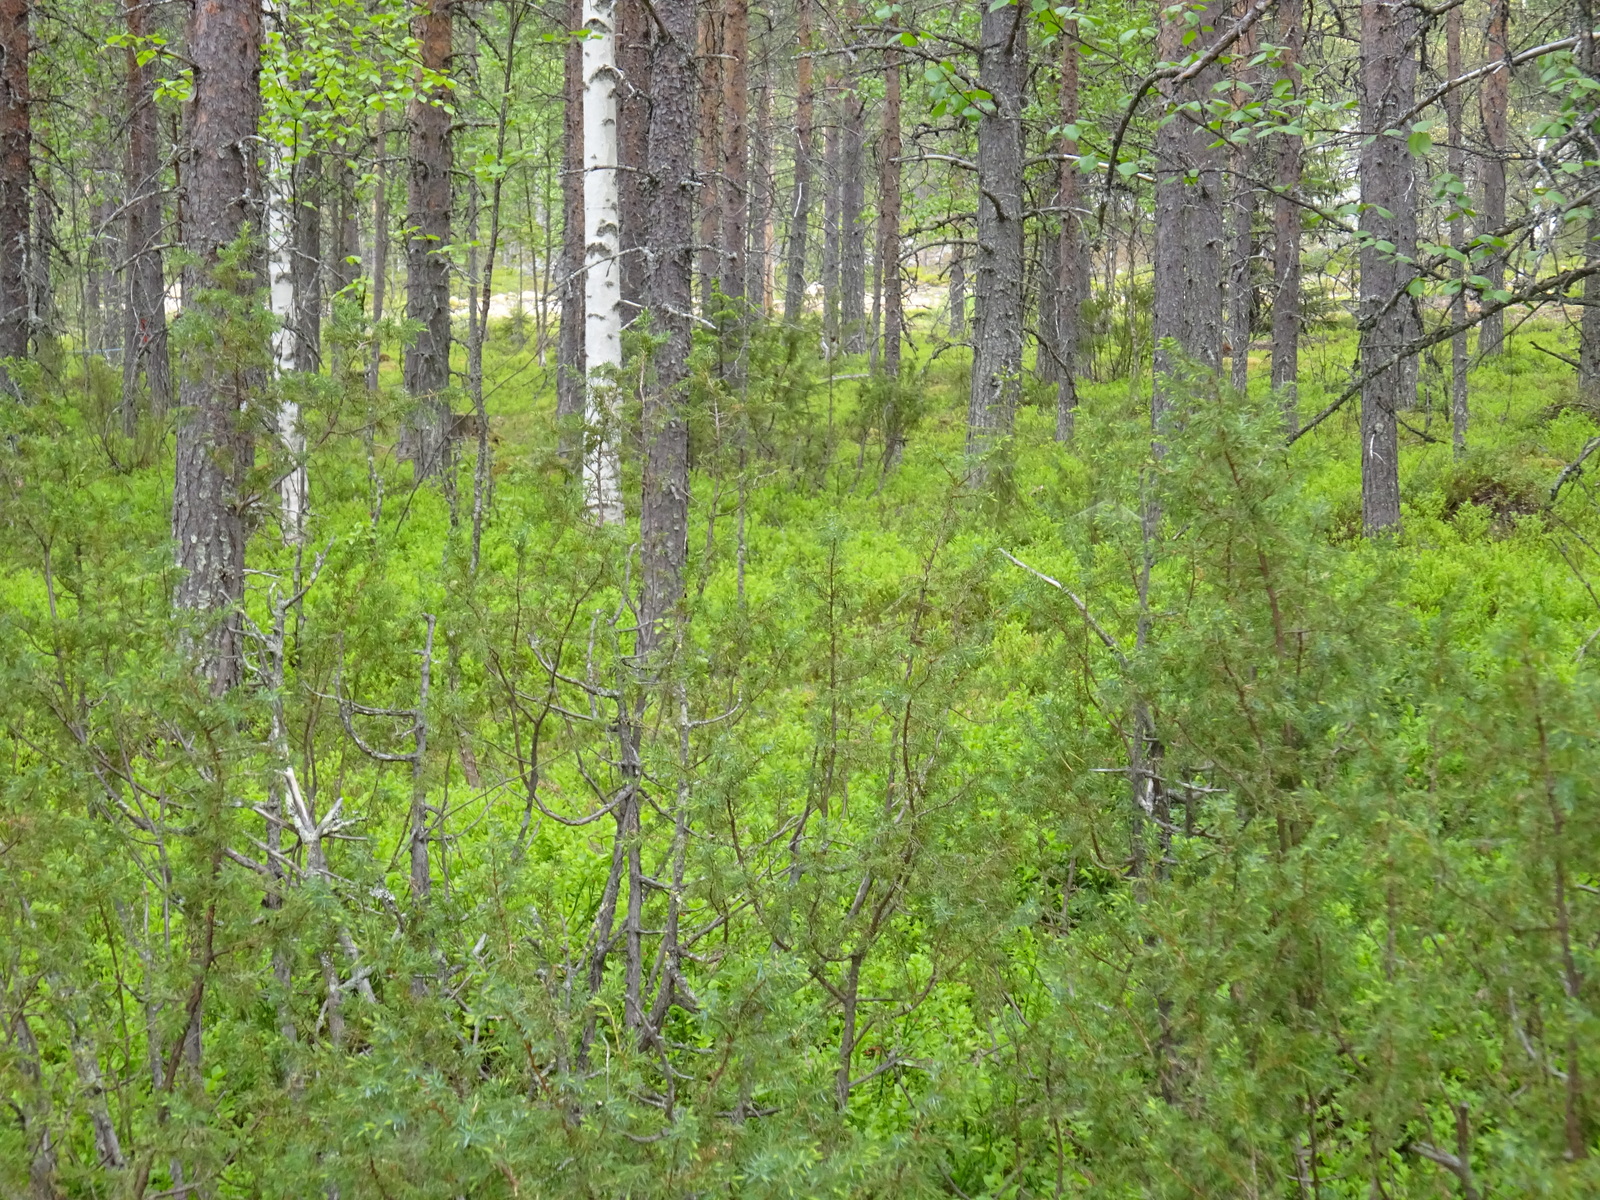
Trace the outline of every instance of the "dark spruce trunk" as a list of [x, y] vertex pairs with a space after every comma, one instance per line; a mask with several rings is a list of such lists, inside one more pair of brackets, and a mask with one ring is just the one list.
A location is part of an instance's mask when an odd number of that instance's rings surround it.
[[[404, 357], [404, 386], [412, 406], [407, 419], [406, 448], [418, 480], [445, 472], [449, 455], [450, 306], [451, 158], [449, 95], [443, 88], [416, 96], [410, 106], [410, 170], [407, 220], [407, 318], [419, 328]], [[428, 0], [416, 24], [422, 67], [443, 73], [449, 69], [452, 50], [452, 0]]]
[[[1255, 294], [1253, 274], [1255, 216], [1258, 195], [1252, 178], [1259, 155], [1253, 141], [1234, 140], [1229, 151], [1232, 200], [1229, 209], [1231, 251], [1228, 282], [1228, 335], [1232, 387], [1244, 392], [1248, 385], [1248, 360], [1254, 322]], [[1230, 52], [1234, 57], [1234, 105], [1241, 107], [1250, 102], [1256, 73], [1249, 64], [1255, 53], [1257, 39], [1254, 25], [1239, 38]], [[1248, 0], [1235, 0], [1235, 19], [1242, 19], [1249, 7]]]
[[980, 85], [994, 97], [981, 116], [978, 131], [978, 199], [975, 289], [977, 305], [966, 452], [974, 461], [974, 480], [980, 483], [989, 475], [984, 460], [1012, 431], [1022, 372], [1023, 290], [1023, 144], [1021, 124], [1026, 67], [1026, 12], [1018, 4], [986, 9], [982, 17], [979, 64]]
[[[1063, 442], [1072, 441], [1078, 398], [1076, 388], [1082, 307], [1088, 291], [1089, 273], [1088, 246], [1080, 213], [1078, 141], [1065, 132], [1060, 139], [1056, 202], [1060, 227], [1054, 255], [1055, 277], [1044, 285], [1055, 289], [1050, 311], [1053, 321], [1053, 376], [1057, 385], [1056, 439]], [[1077, 20], [1066, 22], [1062, 37], [1061, 113], [1063, 126], [1076, 126], [1080, 108], [1079, 49]]]
[[[617, 0], [615, 11], [617, 26], [617, 65], [621, 78], [618, 88], [618, 159], [621, 170], [618, 175], [620, 228], [622, 318], [625, 324], [632, 322], [644, 308], [647, 271], [643, 249], [650, 217], [645, 205], [644, 177], [650, 106], [650, 58], [648, 42], [651, 18], [643, 0]], [[576, 130], [581, 148], [581, 120]]]
[[175, 605], [196, 614], [202, 626], [196, 637], [198, 671], [217, 695], [239, 684], [243, 670], [241, 604], [244, 592], [246, 476], [253, 460], [252, 407], [264, 378], [265, 347], [223, 350], [223, 328], [240, 320], [236, 309], [257, 304], [263, 283], [258, 242], [260, 182], [255, 152], [240, 154], [240, 146], [255, 146], [260, 115], [259, 58], [262, 35], [262, 8], [252, 0], [198, 0], [189, 17], [188, 54], [194, 66], [194, 90], [189, 124], [190, 156], [184, 233], [189, 256], [186, 321], [195, 322], [197, 336], [217, 350], [194, 353], [181, 384], [172, 523], [179, 577]]

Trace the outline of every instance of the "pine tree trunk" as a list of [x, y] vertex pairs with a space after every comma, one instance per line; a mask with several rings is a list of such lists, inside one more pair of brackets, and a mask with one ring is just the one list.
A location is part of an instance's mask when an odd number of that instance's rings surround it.
[[[1228, 338], [1231, 355], [1231, 385], [1241, 392], [1247, 390], [1249, 349], [1253, 330], [1254, 290], [1252, 263], [1254, 256], [1254, 221], [1257, 204], [1257, 192], [1251, 178], [1258, 156], [1254, 143], [1247, 140], [1233, 140], [1229, 150], [1232, 200], [1229, 208], [1231, 243], [1228, 289]], [[1233, 46], [1234, 104], [1243, 107], [1252, 97], [1255, 71], [1249, 64], [1256, 51], [1257, 38], [1255, 26], [1251, 26]], [[1236, 20], [1244, 18], [1249, 6], [1248, 0], [1235, 0], [1234, 15]]]
[[748, 52], [748, 0], [724, 0], [723, 13], [722, 115], [723, 121], [721, 187], [724, 197], [721, 237], [723, 293], [740, 310], [747, 296], [748, 274], [747, 246], [750, 220], [750, 184], [748, 162]]
[[[195, 72], [190, 125], [191, 161], [184, 233], [191, 262], [186, 293], [194, 320], [203, 328], [219, 329], [239, 318], [228, 309], [253, 302], [259, 268], [259, 176], [254, 151], [241, 155], [239, 146], [254, 146], [260, 120], [259, 79], [262, 13], [256, 0], [207, 0], [194, 6], [189, 22], [187, 51]], [[177, 435], [172, 524], [179, 578], [175, 606], [195, 613], [206, 624], [197, 639], [199, 671], [217, 695], [241, 682], [243, 665], [241, 602], [243, 598], [246, 537], [243, 509], [246, 479], [254, 455], [247, 408], [259, 393], [260, 373], [222, 354], [204, 353], [189, 364], [179, 392], [183, 412]], [[218, 269], [220, 259], [242, 252], [246, 274]]]
[[[162, 240], [161, 186], [157, 114], [154, 98], [156, 62], [140, 65], [136, 41], [125, 52], [125, 101], [128, 113], [125, 171], [124, 252], [126, 265], [122, 413], [124, 430], [131, 438], [137, 423], [140, 377], [146, 381], [150, 418], [158, 424], [172, 404], [173, 388], [167, 338]], [[148, 0], [124, 0], [126, 32], [134, 40], [148, 36]]]
[[[582, 440], [573, 430], [584, 414], [586, 390], [584, 288], [584, 179], [582, 42], [568, 38], [564, 51], [563, 126], [561, 181], [563, 228], [558, 290], [560, 311], [557, 350], [557, 419], [560, 455], [572, 470], [580, 469], [582, 458]], [[566, 29], [582, 29], [583, 14], [582, 0], [567, 0]]]
[[784, 307], [784, 321], [792, 325], [798, 323], [803, 313], [806, 284], [805, 277], [815, 157], [813, 67], [811, 52], [811, 0], [797, 0], [798, 10], [797, 38], [800, 54], [796, 69], [797, 89], [795, 120], [794, 175], [794, 196], [788, 227], [787, 262]]
[[758, 36], [760, 70], [756, 97], [749, 180], [750, 212], [750, 245], [744, 293], [751, 307], [768, 317], [772, 310], [772, 275], [773, 171], [774, 155], [772, 109], [773, 76], [770, 26], [766, 33]]
[[717, 294], [721, 286], [721, 224], [723, 197], [719, 175], [722, 163], [720, 146], [722, 97], [721, 14], [715, 7], [702, 6], [697, 22], [699, 93], [698, 141], [700, 186], [697, 193], [699, 213], [698, 260], [701, 317], [710, 321], [718, 309]]
[[[1287, 136], [1277, 139], [1273, 225], [1274, 233], [1274, 294], [1272, 314], [1272, 386], [1280, 397], [1289, 434], [1298, 431], [1298, 351], [1300, 331], [1301, 251], [1302, 215], [1295, 198], [1302, 181], [1304, 148], [1302, 138]], [[1283, 76], [1293, 97], [1299, 96], [1299, 68], [1304, 39], [1302, 0], [1278, 0], [1277, 17]]]
[[[1584, 305], [1580, 322], [1578, 381], [1579, 393], [1589, 404], [1600, 403], [1600, 275], [1590, 275], [1584, 279]], [[1591, 0], [1578, 0], [1576, 55], [1580, 71], [1590, 80], [1600, 80], [1600, 46], [1593, 35], [1595, 17]], [[1600, 206], [1595, 206], [1588, 221], [1585, 253], [1587, 265], [1593, 265], [1600, 256]], [[1592, 100], [1586, 107], [1587, 132], [1592, 140], [1600, 136], [1600, 108]], [[1591, 170], [1586, 173], [1586, 186], [1600, 185], [1600, 171]]]
[[630, 324], [644, 309], [647, 272], [643, 249], [650, 217], [645, 205], [644, 174], [649, 123], [650, 93], [649, 13], [642, 0], [616, 0], [618, 91], [618, 156], [621, 169], [619, 184], [622, 310], [624, 325]]
[[[840, 250], [840, 323], [845, 353], [859, 354], [866, 352], [865, 301], [867, 282], [866, 228], [864, 221], [866, 186], [864, 99], [857, 85], [856, 74], [853, 69], [848, 85], [841, 91], [840, 176], [839, 180], [841, 245]], [[859, 22], [859, 11], [853, 3], [845, 7], [845, 37], [853, 38]]]
[[[1153, 323], [1155, 384], [1152, 401], [1152, 421], [1159, 434], [1176, 402], [1167, 381], [1178, 365], [1174, 354], [1212, 372], [1220, 369], [1224, 294], [1224, 190], [1215, 138], [1189, 111], [1172, 111], [1180, 106], [1207, 102], [1221, 74], [1214, 64], [1179, 86], [1165, 89], [1170, 114], [1156, 134], [1156, 174]], [[1204, 50], [1216, 36], [1214, 29], [1226, 10], [1222, 0], [1212, 0], [1196, 27], [1206, 30], [1187, 48], [1181, 40], [1190, 27], [1180, 14], [1164, 17], [1157, 54], [1163, 61], [1178, 61]]]
[[[370, 396], [378, 392], [382, 350], [381, 324], [386, 314], [389, 236], [389, 193], [388, 170], [389, 144], [386, 115], [380, 112], [374, 146], [376, 163], [373, 208], [371, 269], [372, 287], [372, 335], [366, 375], [366, 386]], [[370, 443], [371, 431], [369, 422], [368, 438]]]
[[879, 151], [879, 231], [876, 257], [881, 267], [881, 299], [883, 330], [881, 366], [884, 375], [891, 380], [899, 379], [904, 329], [900, 265], [901, 169], [902, 71], [899, 51], [891, 46], [885, 50], [883, 71], [885, 94], [882, 135]]
[[29, 70], [31, 4], [27, 0], [0, 0], [0, 359], [27, 356], [31, 331], [27, 260], [31, 239], [31, 132]]
[[958, 243], [953, 250], [947, 273], [948, 295], [946, 329], [951, 342], [961, 342], [967, 335], [966, 309], [967, 303], [965, 247]]
[[[1479, 223], [1480, 233], [1488, 233], [1503, 228], [1507, 219], [1507, 195], [1506, 162], [1509, 146], [1508, 126], [1511, 73], [1509, 35], [1510, 0], [1491, 0], [1486, 49], [1487, 62], [1505, 64], [1484, 77], [1480, 92], [1481, 114], [1487, 151], [1481, 164], [1483, 199]], [[1479, 327], [1478, 348], [1481, 356], [1502, 354], [1504, 338], [1504, 312], [1485, 315]], [[1505, 257], [1502, 251], [1493, 248], [1481, 271], [1488, 280], [1488, 290], [1502, 290], [1505, 285]]]
[[1360, 362], [1365, 380], [1361, 400], [1363, 526], [1370, 535], [1398, 527], [1400, 515], [1396, 413], [1404, 401], [1406, 375], [1401, 366], [1383, 367], [1407, 341], [1409, 305], [1403, 291], [1411, 273], [1397, 261], [1397, 255], [1379, 250], [1374, 242], [1386, 239], [1405, 253], [1405, 207], [1415, 203], [1410, 155], [1403, 139], [1382, 136], [1412, 105], [1416, 67], [1413, 47], [1414, 11], [1394, 0], [1363, 0], [1361, 30], [1361, 128], [1372, 135], [1362, 147], [1360, 167], [1361, 229], [1367, 237], [1360, 252]]
[[1075, 18], [1065, 23], [1061, 40], [1062, 54], [1061, 101], [1063, 132], [1060, 142], [1056, 202], [1059, 212], [1060, 229], [1055, 256], [1056, 276], [1045, 285], [1053, 287], [1054, 376], [1057, 386], [1056, 437], [1059, 442], [1072, 441], [1078, 400], [1076, 388], [1082, 307], [1088, 290], [1088, 246], [1079, 212], [1079, 186], [1078, 141], [1070, 132], [1078, 122], [1080, 101], [1078, 22]]
[[583, 95], [585, 294], [585, 364], [588, 375], [585, 423], [589, 430], [583, 471], [585, 507], [597, 524], [617, 524], [623, 520], [620, 475], [620, 427], [618, 399], [622, 358], [622, 314], [619, 223], [620, 218], [615, 0], [585, 0], [583, 27], [589, 36], [582, 42]]
[[694, 0], [654, 0], [662, 27], [652, 41], [653, 102], [649, 132], [647, 181], [651, 211], [648, 300], [656, 334], [664, 339], [656, 349], [653, 376], [646, 385], [643, 415], [645, 454], [641, 523], [643, 582], [640, 609], [640, 651], [648, 655], [664, 637], [664, 625], [678, 608], [683, 595], [689, 499], [688, 432], [685, 411], [691, 331], [693, 244], [695, 206], [693, 185], [696, 75], [690, 53], [695, 41]]
[[323, 158], [319, 152], [304, 156], [295, 166], [291, 229], [292, 237], [292, 278], [295, 295], [294, 370], [313, 373], [321, 369], [321, 332], [323, 267], [322, 254]]
[[978, 180], [977, 249], [975, 290], [977, 303], [966, 453], [975, 462], [974, 481], [981, 484], [989, 475], [984, 460], [1012, 431], [1022, 372], [1024, 238], [1022, 109], [1027, 72], [1025, 9], [1019, 5], [986, 8], [982, 17], [979, 62], [979, 85], [992, 95], [978, 126]]
[[[1468, 405], [1468, 355], [1467, 336], [1464, 331], [1451, 337], [1451, 401], [1452, 439], [1455, 455], [1459, 458], [1465, 454], [1469, 412]], [[1466, 170], [1465, 135], [1463, 116], [1463, 97], [1460, 89], [1453, 89], [1445, 97], [1448, 149], [1448, 172], [1464, 185]], [[1464, 71], [1462, 48], [1463, 10], [1459, 5], [1450, 9], [1446, 18], [1447, 76], [1452, 79], [1460, 77]], [[1456, 275], [1458, 290], [1451, 296], [1449, 314], [1452, 325], [1462, 325], [1468, 318], [1464, 283], [1466, 272], [1463, 264], [1457, 264]]]
[[[449, 246], [451, 233], [452, 167], [450, 136], [452, 117], [444, 106], [451, 101], [446, 89], [420, 94], [410, 104], [410, 169], [407, 222], [407, 318], [420, 327], [404, 355], [404, 385], [412, 407], [407, 419], [407, 450], [418, 480], [447, 472], [449, 464], [449, 401], [451, 327]], [[453, 0], [429, 0], [416, 25], [422, 67], [443, 73], [449, 69], [452, 53]]]
[[821, 269], [823, 338], [825, 354], [831, 359], [837, 355], [840, 336], [840, 279], [842, 244], [841, 148], [842, 126], [837, 78], [831, 65], [824, 83], [826, 122], [823, 133], [823, 236]]

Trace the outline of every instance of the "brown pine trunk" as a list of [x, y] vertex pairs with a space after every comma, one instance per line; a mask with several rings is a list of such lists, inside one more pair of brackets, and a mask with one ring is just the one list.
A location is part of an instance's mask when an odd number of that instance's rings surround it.
[[[1284, 137], [1278, 140], [1274, 179], [1277, 195], [1274, 204], [1274, 294], [1272, 314], [1272, 386], [1280, 397], [1289, 434], [1298, 431], [1298, 342], [1300, 334], [1301, 248], [1302, 216], [1294, 197], [1301, 185], [1303, 166], [1303, 141], [1298, 137]], [[1277, 10], [1278, 30], [1284, 79], [1289, 85], [1292, 97], [1299, 95], [1299, 65], [1304, 39], [1302, 0], [1279, 0]]]
[[[255, 146], [260, 115], [259, 82], [262, 11], [256, 0], [198, 0], [191, 11], [187, 42], [194, 73], [185, 238], [191, 260], [185, 292], [198, 326], [218, 330], [239, 319], [230, 309], [255, 303], [262, 274], [258, 241], [260, 181], [255, 152], [240, 154], [240, 146]], [[244, 513], [246, 478], [253, 458], [249, 408], [262, 382], [259, 370], [222, 352], [194, 354], [180, 389], [182, 415], [177, 434], [172, 524], [179, 578], [175, 606], [195, 613], [205, 626], [196, 639], [200, 672], [217, 695], [240, 683], [243, 668], [241, 606], [243, 597], [246, 536]], [[245, 273], [217, 268], [225, 252], [237, 253], [243, 248]]]
[[[570, 471], [578, 470], [582, 443], [575, 427], [582, 419], [586, 404], [585, 318], [583, 200], [583, 91], [581, 42], [570, 37], [565, 46], [563, 96], [563, 138], [561, 180], [563, 227], [558, 290], [560, 311], [557, 350], [557, 419], [560, 455]], [[569, 32], [583, 28], [582, 0], [567, 0], [566, 27]]]
[[31, 6], [27, 0], [0, 0], [0, 358], [26, 357], [31, 333], [27, 262], [31, 230], [31, 130], [29, 72]]
[[773, 205], [773, 186], [772, 175], [774, 159], [772, 108], [773, 79], [770, 16], [767, 30], [758, 36], [759, 81], [757, 86], [749, 179], [749, 222], [750, 244], [744, 293], [751, 307], [765, 316], [771, 315], [772, 306], [771, 269]]
[[[1256, 189], [1251, 179], [1257, 157], [1252, 141], [1240, 140], [1231, 143], [1229, 151], [1232, 199], [1229, 211], [1231, 226], [1231, 260], [1229, 264], [1228, 339], [1231, 352], [1231, 384], [1242, 393], [1248, 387], [1248, 360], [1254, 313], [1254, 285], [1252, 267], [1254, 252], [1254, 221], [1257, 203]], [[1239, 107], [1249, 102], [1256, 72], [1249, 64], [1256, 51], [1257, 35], [1253, 24], [1237, 41], [1233, 49], [1234, 103]], [[1249, 7], [1248, 0], [1235, 0], [1234, 15], [1236, 20], [1243, 18]]]
[[696, 35], [694, 0], [654, 0], [661, 27], [652, 34], [652, 104], [648, 143], [649, 257], [648, 301], [655, 335], [663, 339], [655, 351], [655, 370], [645, 390], [643, 408], [645, 455], [641, 523], [643, 582], [640, 609], [640, 651], [648, 655], [664, 638], [666, 625], [682, 602], [689, 502], [688, 435], [685, 407], [690, 347], [695, 190], [693, 186], [697, 80], [691, 53]]
[[798, 26], [797, 37], [800, 54], [796, 69], [797, 91], [795, 122], [794, 172], [794, 197], [789, 219], [784, 314], [785, 323], [796, 324], [802, 317], [805, 295], [805, 277], [815, 156], [813, 66], [811, 57], [812, 25], [811, 0], [798, 0]]
[[824, 348], [829, 359], [835, 357], [839, 349], [841, 304], [840, 299], [840, 277], [843, 233], [841, 225], [842, 196], [841, 181], [842, 108], [836, 59], [831, 55], [826, 61], [823, 89], [824, 95], [825, 124], [823, 134], [823, 237], [821, 271]]
[[1407, 341], [1409, 305], [1403, 291], [1411, 273], [1392, 254], [1379, 250], [1374, 242], [1389, 241], [1405, 254], [1405, 207], [1414, 204], [1412, 165], [1406, 145], [1400, 138], [1382, 136], [1412, 105], [1416, 71], [1413, 44], [1415, 18], [1411, 9], [1391, 0], [1363, 0], [1361, 30], [1361, 127], [1372, 135], [1362, 147], [1360, 164], [1361, 228], [1366, 237], [1360, 252], [1360, 361], [1365, 380], [1361, 401], [1363, 524], [1369, 535], [1398, 527], [1400, 516], [1396, 411], [1404, 404], [1407, 378], [1401, 366], [1383, 368]]
[[[1468, 422], [1468, 355], [1467, 336], [1464, 331], [1451, 338], [1451, 399], [1452, 439], [1455, 456], [1460, 457], [1465, 454]], [[1445, 97], [1448, 149], [1448, 171], [1460, 182], [1464, 183], [1466, 166], [1463, 97], [1460, 89], [1453, 89]], [[1447, 76], [1453, 80], [1463, 74], [1462, 33], [1462, 10], [1459, 5], [1450, 9], [1446, 19]], [[1458, 289], [1451, 298], [1449, 315], [1452, 325], [1463, 326], [1468, 316], [1463, 282], [1466, 273], [1463, 265], [1457, 264], [1456, 277]]]
[[[1509, 142], [1508, 129], [1510, 81], [1509, 0], [1491, 0], [1487, 34], [1486, 57], [1488, 62], [1506, 64], [1484, 77], [1480, 94], [1481, 114], [1487, 151], [1481, 166], [1483, 199], [1479, 225], [1482, 233], [1501, 229], [1507, 221], [1506, 160]], [[1504, 348], [1504, 312], [1495, 312], [1484, 316], [1479, 328], [1478, 348], [1481, 356], [1500, 354]], [[1505, 283], [1505, 259], [1502, 251], [1494, 250], [1482, 269], [1490, 290], [1503, 290]]]
[[698, 133], [700, 186], [697, 193], [699, 213], [698, 260], [701, 316], [710, 320], [718, 308], [717, 294], [721, 286], [722, 268], [720, 239], [723, 193], [720, 176], [722, 161], [720, 146], [722, 105], [721, 12], [711, 7], [702, 7], [698, 21], [699, 126]]
[[[1152, 401], [1152, 421], [1159, 433], [1176, 401], [1167, 381], [1178, 365], [1173, 353], [1211, 371], [1220, 370], [1225, 280], [1223, 267], [1224, 199], [1222, 174], [1214, 136], [1187, 111], [1171, 111], [1185, 105], [1207, 102], [1220, 78], [1220, 69], [1213, 65], [1178, 87], [1165, 89], [1170, 114], [1156, 134], [1156, 175], [1153, 327], [1155, 384]], [[1163, 19], [1157, 55], [1164, 61], [1176, 61], [1206, 48], [1217, 34], [1205, 31], [1187, 48], [1181, 40], [1190, 27], [1180, 14]], [[1198, 28], [1209, 30], [1219, 24], [1226, 8], [1222, 0], [1214, 0], [1199, 18]]]
[[989, 475], [983, 459], [1012, 432], [1022, 370], [1024, 239], [1022, 108], [1027, 71], [1025, 9], [1020, 6], [986, 7], [980, 24], [979, 85], [993, 97], [979, 121], [977, 243], [975, 292], [977, 304], [966, 453], [974, 460], [974, 481], [981, 484]]
[[723, 125], [721, 187], [724, 198], [721, 236], [723, 293], [739, 309], [746, 299], [748, 283], [747, 245], [750, 216], [750, 185], [748, 165], [748, 0], [725, 0], [723, 21], [722, 104]]
[[[1077, 403], [1076, 380], [1082, 304], [1087, 293], [1089, 268], [1088, 247], [1080, 214], [1078, 140], [1065, 131], [1057, 148], [1062, 157], [1058, 167], [1057, 198], [1060, 226], [1055, 255], [1056, 278], [1046, 284], [1053, 284], [1055, 293], [1052, 307], [1054, 344], [1054, 376], [1057, 386], [1056, 440], [1067, 443], [1073, 439]], [[1061, 40], [1062, 52], [1061, 103], [1063, 127], [1074, 128], [1079, 118], [1080, 97], [1078, 24], [1075, 18], [1065, 23]]]
[[879, 148], [879, 229], [877, 259], [881, 267], [881, 301], [883, 328], [881, 363], [884, 375], [891, 380], [898, 379], [901, 367], [902, 340], [904, 331], [900, 265], [901, 163], [902, 87], [900, 53], [892, 47], [884, 51], [884, 79], [885, 95], [882, 138]]
[[[154, 100], [156, 62], [140, 65], [135, 42], [125, 52], [125, 102], [129, 113], [125, 165], [124, 253], [126, 265], [122, 412], [124, 431], [131, 437], [136, 429], [140, 378], [146, 380], [150, 417], [158, 424], [172, 404], [173, 389], [168, 348], [162, 242], [162, 221], [158, 115]], [[134, 39], [149, 36], [149, 0], [124, 0], [126, 31]]]
[[[642, 0], [618, 0], [615, 9], [617, 25], [617, 64], [621, 77], [618, 96], [618, 184], [619, 190], [622, 317], [625, 325], [633, 321], [644, 309], [647, 272], [643, 249], [650, 217], [645, 205], [644, 171], [646, 163], [650, 101], [650, 15]], [[581, 119], [574, 132], [581, 148]], [[581, 230], [581, 194], [577, 216]], [[576, 106], [581, 111], [581, 95]]]
[[[866, 226], [863, 221], [866, 187], [864, 99], [856, 85], [856, 72], [852, 70], [848, 85], [841, 91], [839, 177], [839, 221], [841, 234], [839, 279], [840, 291], [839, 317], [845, 353], [857, 354], [866, 352], [865, 298], [867, 286]], [[853, 41], [859, 22], [859, 12], [855, 4], [846, 4], [844, 37]]]
[[[420, 327], [404, 356], [404, 386], [413, 406], [407, 418], [407, 450], [418, 480], [445, 472], [449, 457], [450, 307], [451, 161], [449, 93], [440, 89], [417, 96], [410, 105], [410, 169], [407, 222], [407, 319]], [[453, 0], [428, 0], [416, 23], [422, 67], [445, 73], [451, 62]]]
[[[369, 394], [377, 393], [382, 355], [381, 323], [385, 315], [388, 266], [389, 232], [389, 195], [388, 172], [389, 141], [385, 113], [379, 113], [375, 146], [376, 166], [373, 205], [371, 273], [372, 283], [372, 334], [366, 376], [366, 386]], [[369, 449], [372, 431], [369, 423], [368, 431]]]

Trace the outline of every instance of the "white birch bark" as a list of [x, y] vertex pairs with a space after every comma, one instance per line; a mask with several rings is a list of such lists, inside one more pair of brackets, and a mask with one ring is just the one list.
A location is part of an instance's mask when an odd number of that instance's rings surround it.
[[[276, 322], [272, 341], [275, 372], [279, 377], [295, 369], [296, 318], [293, 278], [293, 239], [291, 171], [282, 147], [272, 147], [268, 153], [268, 207], [267, 218], [269, 305]], [[292, 465], [279, 483], [283, 536], [287, 545], [303, 543], [309, 479], [304, 461], [305, 441], [300, 425], [299, 404], [287, 395], [279, 400], [277, 419], [279, 436]]]
[[622, 356], [617, 75], [615, 65], [615, 0], [583, 0], [584, 27], [588, 35], [582, 46], [584, 171], [586, 422], [590, 430], [584, 457], [583, 478], [586, 507], [599, 524], [621, 523], [623, 516], [618, 445], [617, 396]]

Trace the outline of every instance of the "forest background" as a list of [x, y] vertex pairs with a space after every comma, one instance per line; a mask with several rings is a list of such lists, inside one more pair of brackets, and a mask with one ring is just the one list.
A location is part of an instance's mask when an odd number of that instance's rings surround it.
[[1600, 1186], [1600, 753], [1594, 676], [1600, 512], [1586, 466], [1600, 443], [1600, 64], [1588, 0], [942, 6], [823, 0], [425, 0], [0, 0], [0, 1192], [13, 1197], [1387, 1197], [1592, 1196]]

